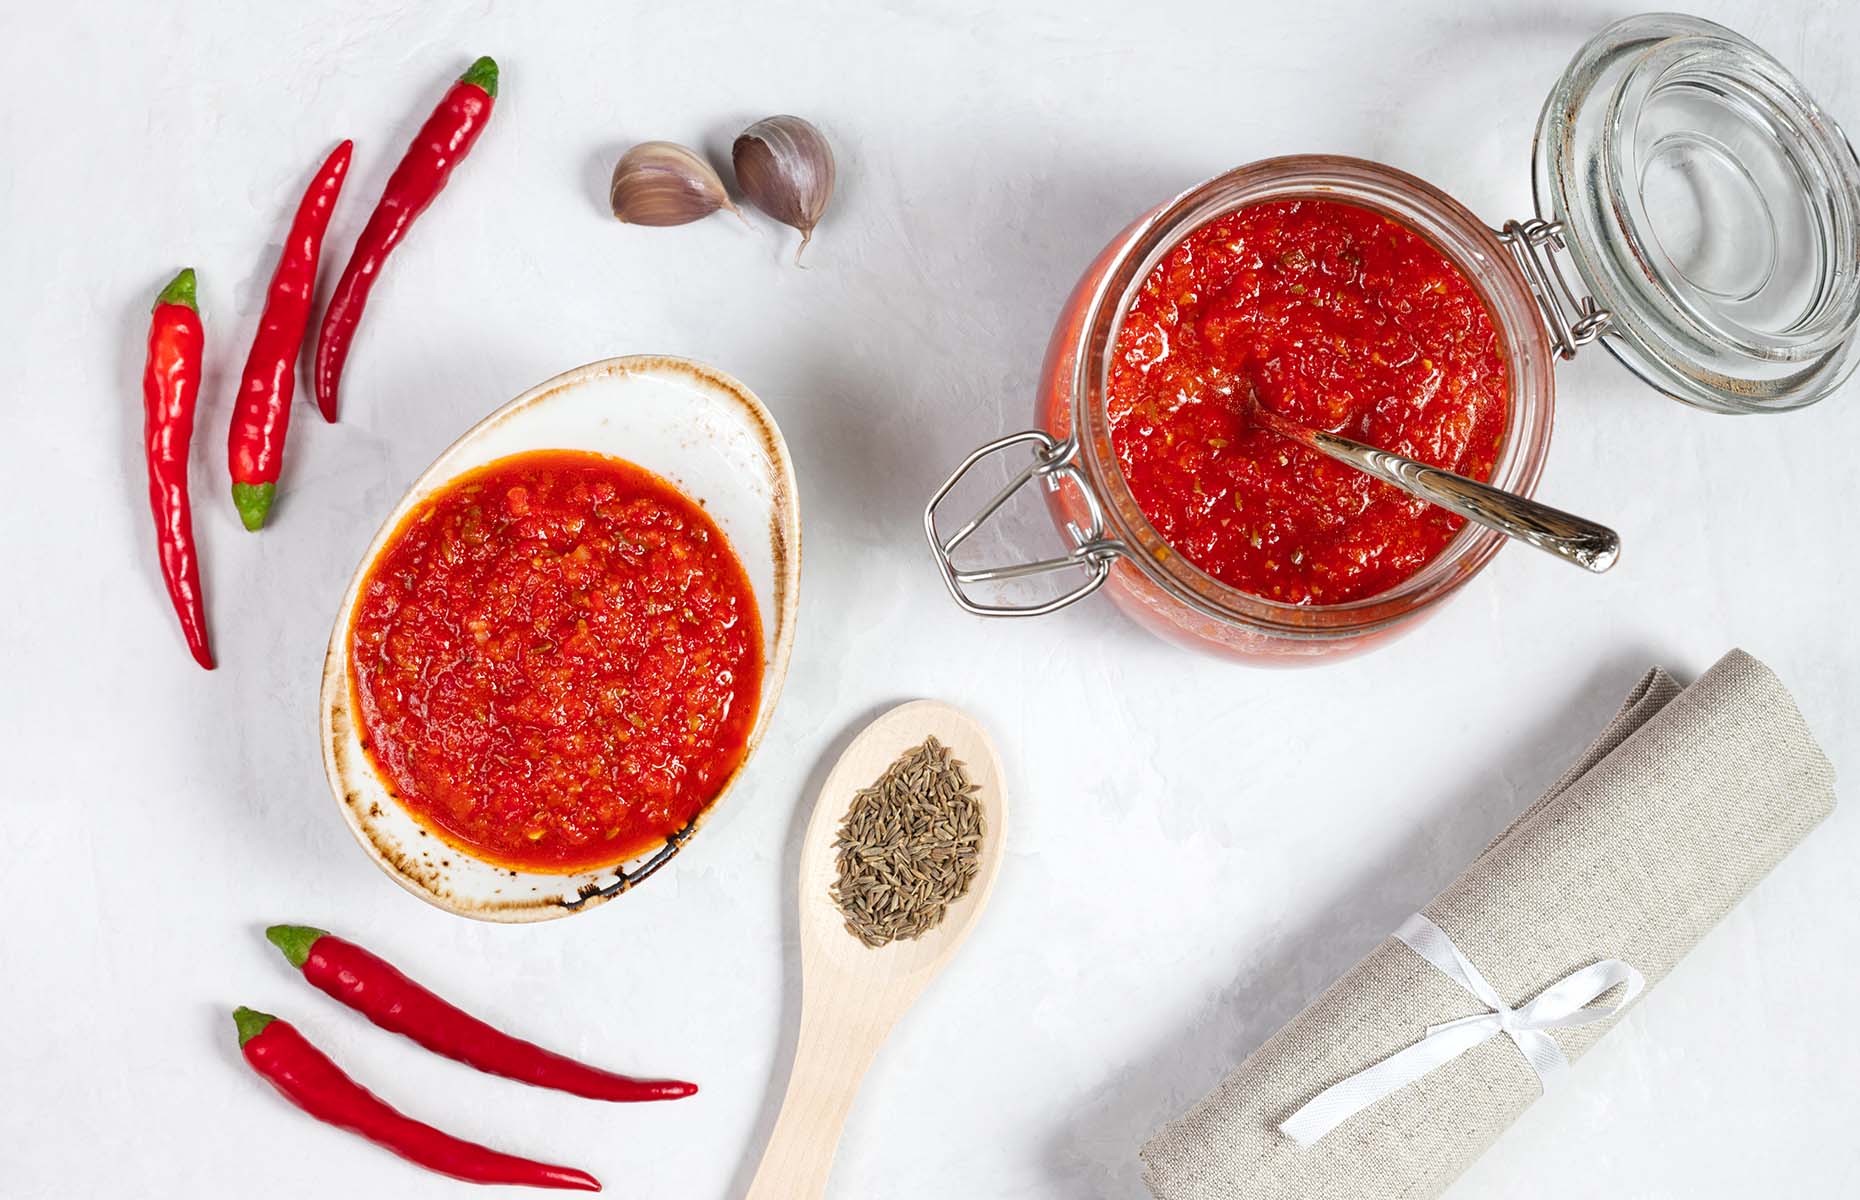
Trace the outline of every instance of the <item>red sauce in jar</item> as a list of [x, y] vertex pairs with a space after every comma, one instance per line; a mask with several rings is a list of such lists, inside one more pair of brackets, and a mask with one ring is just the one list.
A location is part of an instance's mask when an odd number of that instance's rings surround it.
[[1248, 388], [1266, 406], [1296, 420], [1481, 480], [1489, 481], [1507, 425], [1508, 373], [1494, 322], [1471, 283], [1439, 250], [1407, 226], [1364, 208], [1333, 201], [1301, 200], [1250, 205], [1198, 228], [1171, 251], [1144, 281], [1120, 331], [1110, 371], [1108, 409], [1114, 450], [1136, 501], [1169, 546], [1225, 585], [1289, 604], [1334, 604], [1373, 596], [1413, 575], [1446, 546], [1463, 522], [1458, 518], [1259, 427], [1245, 416]]
[[475, 856], [514, 868], [565, 873], [622, 862], [684, 826], [711, 802], [742, 761], [759, 702], [763, 639], [748, 577], [722, 533], [701, 508], [657, 475], [622, 461], [582, 452], [545, 451], [508, 456], [460, 477], [414, 510], [392, 536], [365, 578], [351, 628], [353, 680], [368, 753], [403, 805], [429, 829]]

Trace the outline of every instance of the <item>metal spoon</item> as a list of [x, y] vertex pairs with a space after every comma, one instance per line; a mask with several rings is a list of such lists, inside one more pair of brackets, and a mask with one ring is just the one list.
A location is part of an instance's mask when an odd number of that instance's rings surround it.
[[1613, 530], [1584, 518], [1427, 464], [1304, 425], [1266, 408], [1248, 388], [1250, 414], [1263, 428], [1317, 451], [1475, 523], [1524, 542], [1596, 573], [1606, 572], [1616, 561], [1620, 551], [1619, 537]]

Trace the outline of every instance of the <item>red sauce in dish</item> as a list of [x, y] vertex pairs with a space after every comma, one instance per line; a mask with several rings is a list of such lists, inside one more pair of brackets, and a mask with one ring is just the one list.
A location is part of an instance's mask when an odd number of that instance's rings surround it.
[[1447, 545], [1462, 520], [1256, 426], [1245, 415], [1248, 388], [1265, 406], [1304, 423], [1482, 480], [1490, 479], [1507, 425], [1508, 373], [1494, 322], [1471, 283], [1441, 252], [1412, 229], [1368, 209], [1333, 201], [1298, 200], [1251, 205], [1208, 223], [1175, 247], [1144, 282], [1119, 335], [1110, 372], [1109, 407], [1113, 447], [1138, 505], [1170, 546], [1223, 584], [1290, 604], [1335, 604], [1372, 596], [1409, 578]]
[[542, 451], [501, 459], [460, 477], [417, 508], [397, 529], [366, 577], [351, 626], [353, 678], [367, 751], [404, 806], [431, 831], [481, 858], [519, 869], [564, 873], [621, 862], [681, 828], [710, 803], [742, 762], [759, 701], [763, 646], [755, 600], [744, 570], [722, 533], [699, 506], [656, 475], [625, 462], [579, 451]]

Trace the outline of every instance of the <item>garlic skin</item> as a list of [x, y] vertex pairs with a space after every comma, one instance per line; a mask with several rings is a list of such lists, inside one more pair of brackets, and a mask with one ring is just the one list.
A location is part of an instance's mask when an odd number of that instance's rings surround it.
[[651, 226], [676, 226], [696, 221], [724, 208], [741, 215], [732, 203], [717, 172], [699, 155], [685, 146], [665, 141], [649, 141], [630, 148], [615, 165], [610, 188], [610, 201], [614, 215], [623, 223]]
[[798, 230], [803, 236], [795, 256], [797, 265], [814, 229], [826, 209], [834, 189], [836, 170], [831, 148], [821, 131], [804, 119], [790, 115], [776, 115], [754, 123], [734, 140], [732, 156], [738, 187], [754, 206], [777, 220]]

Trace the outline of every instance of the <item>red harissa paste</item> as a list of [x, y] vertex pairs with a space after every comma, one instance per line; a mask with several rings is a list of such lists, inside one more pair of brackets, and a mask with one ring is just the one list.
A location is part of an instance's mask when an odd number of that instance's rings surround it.
[[1217, 219], [1189, 234], [1148, 276], [1125, 318], [1111, 366], [1108, 408], [1114, 449], [1137, 503], [1169, 545], [1223, 584], [1289, 604], [1335, 604], [1372, 596], [1410, 577], [1444, 548], [1461, 525], [1460, 519], [1258, 427], [1245, 416], [1244, 398], [1249, 387], [1264, 405], [1301, 422], [1482, 480], [1490, 479], [1507, 424], [1507, 369], [1494, 323], [1470, 281], [1440, 252], [1407, 226], [1364, 208], [1333, 201], [1301, 200], [1255, 204]]
[[404, 806], [444, 840], [504, 866], [561, 873], [621, 862], [683, 826], [707, 806], [741, 763], [756, 715], [762, 669], [761, 631], [747, 575], [724, 536], [702, 509], [658, 476], [625, 462], [582, 452], [546, 451], [506, 457], [462, 476], [417, 508], [396, 531], [366, 577], [352, 624], [353, 678], [367, 751]]

